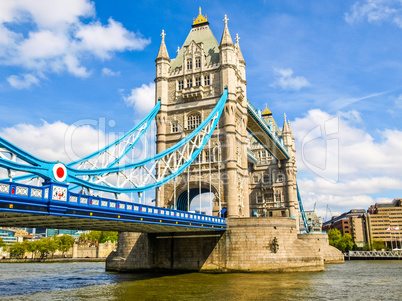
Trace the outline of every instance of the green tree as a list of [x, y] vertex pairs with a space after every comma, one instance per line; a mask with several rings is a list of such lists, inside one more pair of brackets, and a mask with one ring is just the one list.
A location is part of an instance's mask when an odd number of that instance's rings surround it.
[[56, 252], [58, 248], [58, 243], [54, 237], [47, 237], [49, 238], [45, 238], [44, 241], [46, 247], [48, 251], [48, 253], [52, 253], [52, 257], [54, 256], [54, 252]]
[[53, 238], [49, 237], [37, 241], [37, 251], [40, 255], [40, 259], [45, 259], [43, 258], [47, 257], [50, 252], [53, 253], [57, 250], [57, 244], [55, 240]]
[[344, 252], [348, 252], [348, 251], [353, 249], [354, 243], [353, 244], [352, 238], [350, 234], [346, 233], [342, 236], [340, 231], [337, 229], [330, 229], [328, 232], [329, 243], [330, 245], [335, 247], [341, 251]]
[[73, 245], [75, 241], [76, 240], [72, 237], [68, 235], [65, 234], [57, 238], [57, 249], [61, 251], [64, 257], [64, 253], [68, 251]]
[[345, 233], [338, 242], [338, 244], [337, 248], [343, 252], [348, 252], [348, 251], [353, 249], [354, 243], [353, 243], [351, 235], [347, 233]]
[[371, 243], [371, 249], [374, 250], [381, 251], [379, 250], [385, 249], [387, 248], [384, 241], [380, 239], [373, 239]]
[[332, 246], [336, 247], [336, 243], [340, 240], [342, 236], [340, 231], [337, 229], [330, 229], [328, 232], [329, 244]]
[[25, 240], [22, 242], [24, 244], [26, 251], [32, 254], [32, 256], [31, 254], [32, 260], [35, 256], [36, 251], [35, 248], [35, 241], [31, 241]]
[[2, 238], [0, 236], [0, 248], [1, 248], [5, 249], [7, 245], [6, 244]]
[[114, 231], [102, 231], [102, 234], [100, 242], [103, 243], [107, 242], [108, 241], [112, 242], [116, 242], [118, 238], [118, 232]]
[[83, 233], [79, 236], [79, 241], [81, 242], [90, 240], [88, 238], [88, 233]]
[[118, 236], [118, 232], [112, 231], [92, 231], [90, 232], [81, 234], [79, 240], [82, 241], [87, 241], [103, 243], [107, 241], [113, 242], [117, 241]]
[[9, 246], [9, 250], [10, 254], [14, 255], [18, 257], [22, 257], [25, 253], [26, 251], [26, 247], [23, 243], [19, 242], [15, 242]]

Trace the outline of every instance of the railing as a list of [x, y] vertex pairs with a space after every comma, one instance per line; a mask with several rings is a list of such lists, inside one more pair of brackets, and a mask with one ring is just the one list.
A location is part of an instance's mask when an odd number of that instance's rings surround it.
[[72, 207], [84, 208], [90, 210], [99, 210], [118, 213], [139, 214], [143, 214], [159, 218], [179, 220], [211, 223], [221, 226], [226, 225], [225, 219], [220, 217], [207, 216], [202, 214], [193, 213], [135, 203], [117, 200], [109, 199], [97, 196], [85, 195], [69, 192], [66, 185], [49, 183], [41, 187], [33, 186], [11, 182], [0, 181], [0, 198], [6, 197], [10, 200], [17, 198], [29, 203], [34, 204], [52, 205], [59, 207], [67, 204]]
[[393, 258], [397, 257], [402, 258], [402, 250], [397, 250], [399, 251], [349, 251], [348, 253], [344, 253], [345, 258], [346, 257], [352, 257], [371, 258]]

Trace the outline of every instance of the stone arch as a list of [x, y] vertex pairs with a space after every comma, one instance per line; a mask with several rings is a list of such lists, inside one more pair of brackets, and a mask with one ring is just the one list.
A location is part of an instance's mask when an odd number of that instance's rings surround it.
[[[178, 210], [187, 211], [187, 184], [183, 184], [177, 187], [176, 194], [177, 199], [176, 204]], [[219, 202], [217, 197], [218, 193], [218, 189], [212, 184], [211, 187], [211, 191], [214, 195], [212, 202], [213, 215], [218, 215], [219, 207]], [[191, 204], [195, 197], [199, 195], [199, 181], [192, 181], [189, 186], [190, 194], [190, 198], [189, 203]], [[210, 187], [208, 182], [203, 182], [202, 180], [201, 185], [201, 194], [210, 192]], [[169, 206], [172, 207], [174, 206], [174, 191], [172, 191], [169, 200]]]

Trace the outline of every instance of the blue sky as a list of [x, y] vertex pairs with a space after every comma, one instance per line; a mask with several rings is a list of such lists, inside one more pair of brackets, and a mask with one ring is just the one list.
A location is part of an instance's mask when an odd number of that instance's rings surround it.
[[[334, 1], [330, 0], [292, 1], [230, 1], [172, 1], [94, 1], [82, 0], [56, 1], [0, 0], [0, 135], [41, 157], [54, 160], [66, 157], [62, 132], [72, 125], [77, 126], [74, 142], [82, 146], [81, 152], [90, 151], [98, 140], [96, 136], [100, 120], [105, 120], [106, 126], [100, 129], [104, 132], [124, 132], [150, 108], [152, 96], [152, 84], [155, 74], [154, 61], [159, 48], [161, 29], [166, 31], [166, 43], [170, 57], [174, 58], [177, 47], [182, 45], [201, 6], [218, 41], [222, 35], [224, 14], [228, 14], [228, 24], [233, 39], [239, 33], [241, 49], [247, 65], [248, 97], [257, 107], [264, 108], [266, 102], [281, 126], [286, 112], [297, 142], [298, 178], [306, 209], [312, 208], [315, 202], [318, 212], [324, 216], [327, 203], [333, 212], [342, 212], [354, 208], [365, 208], [377, 201], [387, 201], [402, 196], [402, 177], [399, 169], [402, 165], [402, 132], [400, 120], [402, 116], [402, 0], [390, 0]], [[318, 129], [330, 132], [318, 139], [310, 139], [309, 133]]]

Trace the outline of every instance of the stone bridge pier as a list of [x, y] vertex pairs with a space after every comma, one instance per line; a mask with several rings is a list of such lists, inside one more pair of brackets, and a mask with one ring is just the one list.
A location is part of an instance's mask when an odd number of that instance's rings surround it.
[[290, 218], [231, 218], [227, 219], [228, 226], [226, 232], [178, 233], [171, 234], [145, 233], [135, 233], [123, 232], [119, 233], [118, 249], [109, 255], [106, 262], [106, 270], [122, 272], [157, 271], [199, 271], [222, 272], [262, 272], [285, 271], [319, 271], [324, 270], [324, 262], [339, 263], [344, 262], [343, 255], [338, 250], [328, 245], [327, 235], [323, 234], [300, 236], [297, 232], [295, 220]]

